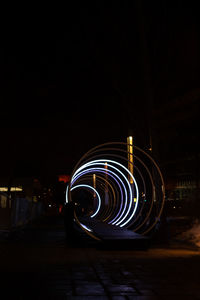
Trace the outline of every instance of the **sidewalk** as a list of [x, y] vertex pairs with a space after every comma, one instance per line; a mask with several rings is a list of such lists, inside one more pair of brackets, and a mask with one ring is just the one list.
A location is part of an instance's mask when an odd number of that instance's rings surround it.
[[115, 250], [109, 251], [92, 248], [85, 248], [71, 247], [65, 243], [62, 222], [58, 219], [49, 219], [30, 228], [18, 240], [3, 242], [0, 243], [0, 255], [1, 259], [0, 274], [1, 290], [2, 299], [111, 299], [115, 300], [126, 299], [200, 299], [200, 280], [199, 276], [200, 264], [200, 252], [195, 249], [184, 247], [179, 248], [175, 247], [162, 248], [158, 246], [145, 251], [124, 250], [124, 251]]

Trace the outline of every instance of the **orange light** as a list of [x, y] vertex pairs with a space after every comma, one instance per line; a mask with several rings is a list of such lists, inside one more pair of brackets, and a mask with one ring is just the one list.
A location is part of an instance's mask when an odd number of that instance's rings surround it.
[[[133, 175], [133, 138], [134, 137], [130, 136], [128, 137], [127, 138], [127, 144], [128, 160], [128, 168], [131, 174]], [[133, 180], [131, 176], [129, 176], [129, 181], [132, 185], [133, 184]]]
[[[96, 189], [96, 174], [93, 174], [93, 188]], [[93, 196], [95, 199], [96, 195], [95, 191], [94, 190]]]
[[61, 182], [68, 183], [70, 180], [70, 176], [68, 175], [59, 175], [58, 177], [58, 181]]

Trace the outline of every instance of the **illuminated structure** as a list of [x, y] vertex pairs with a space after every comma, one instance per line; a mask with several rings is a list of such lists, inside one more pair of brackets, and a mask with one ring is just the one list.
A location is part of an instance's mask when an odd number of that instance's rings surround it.
[[[127, 146], [128, 162], [128, 168], [132, 175], [133, 175], [133, 140], [132, 136], [129, 136], [127, 139]], [[129, 177], [129, 180], [132, 185], [133, 183], [132, 177]]]
[[76, 208], [74, 211], [74, 219], [79, 226], [93, 238], [98, 239], [92, 227], [95, 221], [104, 223], [113, 228], [116, 226], [128, 229], [140, 234], [145, 235], [152, 231], [157, 222], [158, 222], [162, 212], [164, 203], [164, 182], [159, 167], [151, 156], [140, 148], [133, 145], [132, 137], [128, 137], [127, 143], [108, 143], [97, 146], [89, 151], [79, 160], [72, 173], [71, 179], [66, 191], [66, 202], [76, 202], [77, 206], [77, 195], [78, 191], [85, 190], [89, 198], [89, 193], [91, 193], [91, 199], [95, 200], [93, 203], [92, 213], [89, 209], [83, 217], [78, 215]]

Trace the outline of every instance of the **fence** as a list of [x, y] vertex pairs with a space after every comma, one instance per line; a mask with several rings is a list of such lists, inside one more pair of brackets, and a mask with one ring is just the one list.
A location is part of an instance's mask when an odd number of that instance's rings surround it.
[[1, 193], [0, 196], [0, 231], [7, 231], [12, 230], [21, 226], [23, 226], [35, 219], [37, 219], [43, 212], [43, 206], [41, 202], [35, 202], [31, 201], [26, 198], [20, 198], [8, 199], [6, 195]]

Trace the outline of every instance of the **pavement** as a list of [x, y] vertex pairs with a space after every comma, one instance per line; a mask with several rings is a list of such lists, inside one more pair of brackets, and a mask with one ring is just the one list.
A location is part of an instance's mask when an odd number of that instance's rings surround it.
[[104, 250], [96, 248], [94, 245], [71, 245], [66, 242], [62, 216], [51, 216], [43, 218], [19, 231], [12, 238], [0, 237], [0, 277], [1, 299], [88, 299], [106, 299], [119, 300], [138, 299], [142, 300], [151, 299], [200, 299], [200, 250], [191, 245], [172, 243], [165, 245], [155, 245], [146, 250], [138, 251], [132, 249], [128, 250]]

